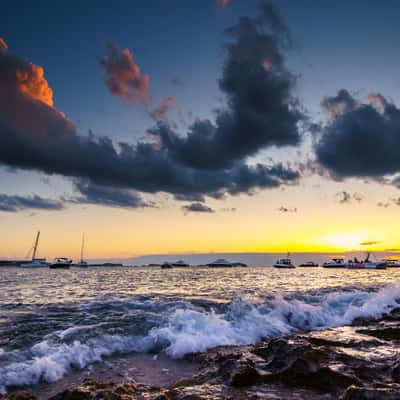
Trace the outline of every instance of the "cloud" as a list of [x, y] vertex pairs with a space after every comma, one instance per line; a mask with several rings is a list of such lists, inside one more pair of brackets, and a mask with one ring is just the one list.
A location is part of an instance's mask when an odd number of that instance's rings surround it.
[[282, 51], [289, 41], [289, 34], [277, 10], [269, 3], [263, 3], [261, 11], [257, 18], [242, 17], [238, 24], [226, 30], [229, 40], [226, 46], [227, 54], [223, 67], [219, 87], [226, 96], [226, 106], [215, 110], [215, 122], [207, 119], [197, 119], [189, 128], [187, 134], [183, 136], [177, 133], [167, 124], [160, 124], [151, 130], [152, 134], [159, 137], [163, 145], [175, 160], [192, 168], [205, 169], [228, 168], [237, 161], [257, 154], [260, 150], [274, 146], [280, 147], [299, 144], [301, 137], [299, 125], [305, 118], [299, 109], [298, 101], [294, 95], [296, 79], [286, 68]]
[[[252, 193], [258, 189], [277, 188], [284, 185], [297, 183], [301, 173], [289, 166], [281, 163], [258, 163], [248, 164], [246, 158], [269, 146], [295, 144], [301, 139], [296, 125], [301, 117], [295, 106], [295, 100], [292, 94], [293, 77], [285, 71], [280, 48], [286, 34], [271, 10], [271, 15], [264, 13], [257, 19], [242, 18], [238, 25], [228, 30], [232, 40], [228, 46], [228, 52], [220, 85], [229, 98], [227, 108], [217, 111], [217, 123], [200, 121], [193, 125], [186, 136], [178, 137], [165, 123], [158, 123], [151, 137], [155, 142], [142, 141], [132, 144], [123, 142], [113, 143], [109, 137], [97, 137], [90, 132], [85, 136], [79, 134], [75, 125], [53, 106], [52, 102], [43, 100], [36, 90], [20, 90], [20, 84], [16, 77], [16, 71], [32, 71], [32, 64], [4, 52], [0, 54], [0, 163], [12, 167], [41, 171], [48, 174], [58, 174], [95, 185], [121, 191], [128, 190], [150, 193], [167, 192], [177, 197], [197, 201], [207, 196], [220, 198], [227, 194]], [[104, 63], [109, 67], [109, 79], [120, 79], [119, 68], [125, 69], [119, 66], [120, 53], [111, 54]], [[138, 95], [129, 73], [123, 80], [122, 88], [116, 84], [116, 91], [129, 91], [124, 96]], [[266, 70], [263, 63], [269, 59], [273, 68]], [[135, 204], [131, 197], [127, 196], [128, 203]], [[48, 83], [42, 73], [42, 84]], [[129, 57], [126, 52], [125, 57], [129, 66]], [[144, 78], [137, 71], [135, 77]]]
[[390, 204], [389, 202], [379, 202], [378, 201], [377, 206], [383, 208], [387, 208], [391, 205]]
[[377, 241], [364, 241], [359, 244], [362, 246], [369, 246], [382, 243], [383, 242]]
[[207, 206], [204, 204], [197, 202], [195, 202], [188, 205], [182, 206], [182, 210], [186, 212], [191, 212], [210, 213], [214, 213], [215, 211], [211, 208]]
[[321, 103], [321, 107], [323, 111], [329, 120], [333, 120], [344, 113], [353, 110], [357, 107], [357, 102], [346, 89], [341, 89], [336, 96], [330, 97], [325, 97]]
[[6, 42], [3, 38], [0, 37], [0, 51], [3, 51], [8, 49], [8, 46]]
[[[358, 101], [347, 92], [342, 89], [336, 97], [324, 99], [324, 103], [328, 102], [335, 111], [331, 113], [332, 118], [323, 129], [321, 136], [315, 147], [317, 159], [321, 165], [337, 178], [341, 179], [351, 177], [379, 179], [386, 175], [400, 173], [400, 159], [398, 155], [398, 149], [400, 145], [400, 110], [397, 106], [386, 99], [380, 94], [370, 94], [366, 102]], [[392, 180], [393, 185], [397, 185], [396, 180]], [[343, 96], [347, 99], [344, 103]]]
[[166, 115], [171, 109], [175, 107], [176, 103], [176, 99], [172, 97], [166, 97], [161, 100], [159, 104], [150, 114], [155, 120], [160, 121], [164, 119]]
[[130, 190], [118, 189], [94, 184], [88, 181], [79, 180], [75, 180], [74, 185], [76, 189], [81, 195], [81, 196], [66, 200], [78, 204], [90, 204], [123, 208], [135, 208], [154, 207], [153, 203], [144, 201], [140, 195], [134, 191]]
[[337, 198], [339, 203], [342, 204], [350, 203], [351, 199], [351, 194], [346, 191], [343, 191], [336, 193], [335, 197]]
[[132, 54], [130, 50], [126, 48], [120, 51], [111, 44], [108, 47], [108, 54], [100, 60], [100, 63], [104, 69], [106, 78], [107, 85], [111, 93], [126, 102], [146, 103], [149, 98], [149, 91], [150, 77], [146, 74], [142, 74], [140, 68], [135, 62]]
[[62, 202], [58, 200], [49, 199], [43, 198], [37, 195], [25, 196], [12, 195], [0, 194], [0, 212], [16, 212], [28, 209], [31, 210], [33, 209], [38, 210], [62, 210], [64, 206]]
[[279, 211], [283, 213], [297, 213], [297, 208], [290, 208], [282, 206], [278, 208], [278, 212]]
[[224, 8], [228, 5], [230, 0], [216, 0], [216, 3], [219, 8]]

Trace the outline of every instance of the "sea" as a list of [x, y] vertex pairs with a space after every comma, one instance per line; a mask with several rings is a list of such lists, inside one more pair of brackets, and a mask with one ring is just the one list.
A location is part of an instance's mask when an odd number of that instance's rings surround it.
[[[400, 268], [381, 270], [359, 270], [308, 268], [281, 270], [268, 267], [226, 268], [189, 267], [165, 270], [155, 267], [92, 267], [85, 269], [53, 270], [41, 268], [31, 270], [14, 267], [0, 267], [0, 394], [23, 388], [53, 388], [73, 377], [90, 375], [95, 370], [101, 375], [110, 370], [111, 377], [135, 375], [135, 368], [143, 368], [136, 375], [143, 375], [152, 363], [151, 371], [160, 366], [159, 375], [168, 375], [178, 363], [186, 361], [192, 354], [206, 351], [219, 345], [241, 345], [299, 332], [348, 325], [357, 317], [377, 317], [400, 305]], [[190, 367], [183, 369], [192, 374]]]

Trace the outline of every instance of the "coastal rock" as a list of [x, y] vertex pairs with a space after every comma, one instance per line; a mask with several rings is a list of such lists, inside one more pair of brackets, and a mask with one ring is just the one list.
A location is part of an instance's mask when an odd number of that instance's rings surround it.
[[400, 400], [400, 386], [392, 385], [386, 385], [388, 386], [377, 388], [350, 386], [341, 398], [341, 400]]

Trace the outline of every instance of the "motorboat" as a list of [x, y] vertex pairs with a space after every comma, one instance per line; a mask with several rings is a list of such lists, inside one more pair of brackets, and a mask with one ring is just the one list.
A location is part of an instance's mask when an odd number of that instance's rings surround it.
[[288, 269], [292, 269], [295, 268], [290, 258], [281, 258], [280, 260], [279, 258], [275, 264], [273, 264], [274, 269], [275, 268]]
[[232, 263], [224, 259], [218, 259], [213, 262], [206, 264], [208, 267], [221, 268], [227, 267], [230, 268], [233, 266]]
[[299, 267], [317, 267], [319, 266], [318, 263], [316, 263], [312, 261], [308, 261], [306, 262], [305, 262], [299, 265]]
[[36, 237], [33, 247], [33, 250], [32, 257], [31, 261], [21, 263], [19, 267], [26, 268], [35, 268], [46, 267], [49, 265], [48, 264], [44, 258], [36, 258], [40, 235], [40, 231], [38, 231]]
[[350, 269], [386, 269], [386, 263], [382, 262], [374, 262], [370, 261], [370, 253], [367, 253], [367, 258], [363, 261], [359, 261], [355, 256], [354, 260], [349, 260], [347, 268]]
[[330, 260], [322, 264], [324, 265], [321, 265], [325, 268], [346, 268], [347, 266], [347, 264], [344, 259], [340, 258], [334, 258]]
[[396, 259], [384, 259], [383, 258], [382, 263], [385, 263], [386, 267], [389, 268], [400, 268], [400, 261]]
[[161, 269], [172, 269], [173, 267], [171, 263], [165, 262], [161, 265]]
[[179, 260], [177, 261], [172, 263], [171, 265], [174, 267], [189, 267], [189, 264], [183, 261], [183, 260]]
[[60, 258], [56, 258], [53, 263], [49, 265], [49, 268], [52, 269], [66, 269], [70, 268], [71, 264], [72, 264], [72, 260], [64, 257], [58, 257]]

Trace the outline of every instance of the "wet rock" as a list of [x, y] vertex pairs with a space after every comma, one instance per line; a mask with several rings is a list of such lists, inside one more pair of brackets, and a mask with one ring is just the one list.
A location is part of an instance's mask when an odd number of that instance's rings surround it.
[[252, 386], [258, 384], [262, 382], [262, 377], [255, 367], [250, 365], [246, 365], [236, 371], [232, 374], [230, 381], [230, 385], [236, 387], [241, 387]]
[[25, 391], [20, 391], [15, 393], [14, 393], [7, 396], [2, 396], [0, 393], [0, 399], [5, 398], [3, 399], [16, 400], [36, 400], [36, 398], [32, 393]]
[[383, 340], [390, 341], [399, 341], [400, 339], [400, 326], [394, 326], [392, 327], [385, 327], [374, 329], [361, 329], [357, 331], [358, 333], [371, 336], [376, 337]]
[[400, 400], [400, 386], [390, 385], [385, 386], [387, 387], [374, 388], [353, 386], [349, 387], [341, 398], [341, 400]]

